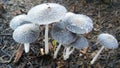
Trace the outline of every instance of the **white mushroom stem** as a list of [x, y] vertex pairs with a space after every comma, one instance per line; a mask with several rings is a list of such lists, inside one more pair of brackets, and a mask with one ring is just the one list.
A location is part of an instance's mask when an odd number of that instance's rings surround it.
[[55, 52], [54, 55], [54, 59], [58, 58], [57, 57], [58, 51], [60, 50], [61, 46], [60, 42], [58, 46], [59, 47], [57, 47]]
[[45, 27], [45, 54], [48, 54], [49, 53], [48, 40], [48, 25], [49, 27], [48, 23]]
[[104, 48], [104, 46], [102, 46], [102, 47], [95, 56], [90, 63], [93, 64], [94, 64], [94, 63], [97, 59], [100, 54]]
[[28, 53], [30, 49], [30, 44], [28, 43], [24, 43], [24, 47], [25, 53]]
[[67, 60], [68, 59], [70, 54], [74, 51], [75, 48], [70, 49], [72, 48], [70, 47], [68, 47], [64, 49], [63, 56], [64, 60]]

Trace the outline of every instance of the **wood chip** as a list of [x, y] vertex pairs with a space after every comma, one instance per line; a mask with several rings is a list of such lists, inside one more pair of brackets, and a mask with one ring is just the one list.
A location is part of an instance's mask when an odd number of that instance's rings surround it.
[[16, 53], [16, 54], [15, 58], [13, 62], [16, 63], [18, 62], [22, 55], [23, 54], [24, 46], [21, 44], [18, 49]]

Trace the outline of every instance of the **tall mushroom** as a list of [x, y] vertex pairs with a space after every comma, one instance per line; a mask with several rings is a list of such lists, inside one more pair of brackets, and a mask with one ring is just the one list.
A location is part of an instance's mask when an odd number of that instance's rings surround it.
[[51, 33], [54, 40], [55, 39], [59, 44], [54, 54], [54, 58], [58, 57], [57, 56], [57, 54], [61, 46], [62, 45], [66, 47], [68, 47], [70, 43], [74, 42], [76, 38], [76, 35], [72, 33], [67, 30], [66, 29], [64, 23], [58, 22], [53, 26], [53, 28]]
[[24, 24], [32, 23], [28, 21], [27, 20], [27, 15], [23, 14], [20, 15], [16, 16], [10, 21], [10, 22], [9, 26], [14, 30], [18, 27]]
[[31, 43], [35, 41], [39, 36], [39, 31], [40, 33], [39, 26], [35, 24], [25, 24], [23, 25], [18, 27], [14, 30], [13, 34], [13, 38], [16, 42], [24, 44], [25, 52], [28, 53], [29, 52], [30, 44]]
[[28, 20], [30, 20], [32, 22], [36, 23], [40, 25], [46, 25], [45, 28], [45, 54], [48, 54], [49, 53], [48, 44], [48, 24], [50, 24], [54, 22], [56, 22], [63, 18], [65, 15], [67, 11], [65, 7], [59, 4], [53, 3], [43, 3], [45, 4], [41, 4], [34, 7], [29, 10], [28, 15]]
[[91, 63], [91, 64], [95, 64], [94, 63], [99, 55], [102, 51], [104, 48], [113, 49], [119, 48], [118, 47], [118, 42], [115, 37], [107, 33], [103, 33], [97, 36], [99, 37], [97, 38], [98, 42], [99, 43], [104, 46], [101, 47], [101, 48], [92, 60]]

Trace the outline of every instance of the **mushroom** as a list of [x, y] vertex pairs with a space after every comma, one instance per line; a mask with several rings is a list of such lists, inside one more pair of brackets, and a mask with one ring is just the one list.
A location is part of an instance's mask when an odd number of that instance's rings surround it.
[[30, 44], [31, 43], [35, 41], [39, 36], [39, 34], [40, 30], [38, 25], [34, 24], [25, 24], [23, 25], [18, 27], [14, 30], [13, 34], [13, 38], [16, 42], [24, 44], [24, 48], [26, 53], [28, 53], [29, 52]]
[[[63, 56], [64, 56], [64, 60], [65, 60], [69, 58], [69, 56], [74, 50], [76, 48], [76, 49], [83, 49], [86, 48], [88, 46], [88, 42], [87, 39], [84, 36], [80, 36], [76, 39], [76, 41], [70, 44], [71, 46], [68, 47], [67, 49], [64, 50], [65, 51]], [[71, 48], [73, 49], [70, 51]], [[73, 48], [72, 47], [73, 47]]]
[[83, 36], [79, 36], [76, 41], [71, 44], [72, 46], [73, 47], [77, 49], [83, 49], [87, 47], [89, 45], [87, 39]]
[[65, 27], [64, 23], [60, 22], [57, 22], [53, 27], [51, 34], [52, 34], [52, 38], [56, 40], [58, 43], [59, 41], [59, 44], [54, 54], [54, 58], [58, 57], [57, 56], [57, 54], [61, 46], [62, 45], [66, 47], [68, 47], [68, 45], [74, 41], [75, 41], [76, 37], [76, 35], [72, 33], [65, 29]]
[[65, 23], [67, 29], [72, 32], [78, 34], [83, 34], [87, 33], [91, 31], [93, 27], [93, 22], [88, 16], [81, 14], [75, 14], [71, 12], [67, 13], [64, 19], [61, 20]]
[[97, 36], [99, 37], [97, 39], [100, 44], [103, 45], [101, 48], [92, 60], [91, 63], [91, 64], [95, 64], [93, 63], [95, 62], [97, 58], [100, 54], [104, 48], [113, 49], [119, 48], [118, 47], [118, 42], [115, 37], [107, 33], [103, 33]]
[[23, 14], [21, 15], [15, 16], [10, 22], [9, 26], [14, 30], [18, 27], [24, 24], [32, 23], [28, 21], [27, 20], [27, 15]]
[[36, 23], [40, 25], [46, 25], [45, 28], [45, 54], [48, 54], [49, 53], [48, 44], [48, 25], [54, 22], [56, 22], [63, 18], [65, 15], [67, 11], [65, 7], [59, 4], [53, 3], [43, 3], [45, 4], [41, 4], [34, 7], [29, 10], [28, 15], [28, 20], [32, 22]]

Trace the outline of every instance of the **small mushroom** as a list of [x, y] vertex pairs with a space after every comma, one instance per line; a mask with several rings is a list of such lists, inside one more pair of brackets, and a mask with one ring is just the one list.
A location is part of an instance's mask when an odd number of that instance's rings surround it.
[[[87, 39], [84, 36], [79, 36], [76, 40], [77, 40], [70, 44], [71, 46], [68, 47], [66, 50], [63, 50], [65, 51], [63, 56], [64, 56], [64, 60], [65, 60], [69, 58], [69, 56], [74, 50], [76, 48], [76, 49], [83, 49], [86, 48], [88, 46], [88, 42]], [[72, 47], [73, 47], [73, 48]], [[71, 48], [72, 48], [72, 49]], [[71, 50], [70, 50], [71, 49]]]
[[74, 41], [75, 41], [76, 37], [76, 35], [72, 33], [65, 29], [65, 27], [64, 23], [58, 22], [53, 26], [53, 28], [51, 33], [54, 40], [55, 39], [58, 43], [59, 41], [59, 45], [56, 50], [54, 54], [54, 58], [58, 57], [57, 56], [57, 54], [61, 46], [61, 44], [66, 47], [68, 45]]
[[23, 14], [21, 15], [16, 16], [10, 21], [10, 25], [9, 26], [14, 30], [18, 27], [24, 24], [30, 23], [32, 22], [27, 21], [27, 15]]
[[36, 23], [40, 25], [46, 25], [45, 28], [45, 54], [48, 54], [49, 53], [48, 44], [48, 24], [50, 24], [54, 22], [56, 22], [63, 18], [65, 15], [67, 11], [65, 7], [59, 4], [53, 3], [43, 3], [45, 4], [41, 4], [34, 7], [29, 10], [28, 15], [28, 20], [32, 22]]
[[97, 36], [99, 37], [97, 39], [100, 44], [103, 45], [101, 48], [92, 60], [91, 63], [91, 64], [95, 64], [94, 63], [97, 59], [97, 58], [100, 54], [104, 48], [113, 49], [119, 48], [118, 47], [118, 42], [115, 37], [107, 33], [103, 33]]
[[89, 44], [87, 40], [84, 36], [79, 36], [81, 37], [78, 37], [76, 41], [71, 44], [74, 48], [78, 49], [82, 49], [86, 48]]
[[70, 12], [68, 13], [67, 13], [64, 19], [61, 20], [65, 23], [67, 29], [72, 32], [78, 34], [83, 34], [87, 33], [91, 31], [93, 27], [93, 22], [90, 17], [87, 16], [82, 14], [75, 14]]
[[13, 38], [16, 42], [24, 44], [25, 52], [28, 53], [29, 52], [30, 44], [31, 43], [35, 41], [39, 36], [39, 34], [40, 30], [38, 25], [34, 24], [25, 24], [21, 26], [20, 26], [14, 30], [13, 34]]

